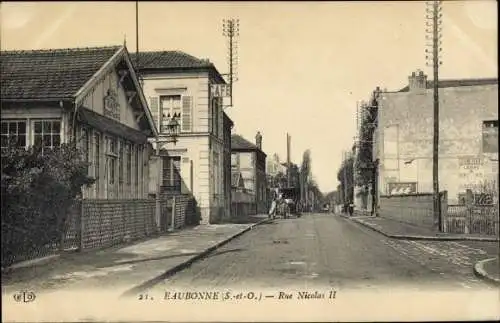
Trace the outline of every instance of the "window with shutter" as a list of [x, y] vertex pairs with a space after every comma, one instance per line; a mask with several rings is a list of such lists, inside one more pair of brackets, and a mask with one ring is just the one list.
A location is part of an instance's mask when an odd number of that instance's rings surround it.
[[160, 130], [159, 121], [159, 98], [157, 97], [150, 97], [149, 99], [151, 112], [153, 117], [153, 119], [158, 130], [159, 131]]
[[190, 96], [183, 96], [182, 99], [182, 117], [181, 115], [182, 123], [182, 131], [184, 132], [188, 132], [192, 131], [192, 97]]
[[[159, 110], [160, 114], [160, 125], [159, 132], [166, 132], [168, 128], [168, 124], [170, 123], [171, 119], [174, 115], [181, 115], [181, 95], [169, 95], [165, 96], [160, 96], [160, 106]], [[180, 122], [182, 120], [177, 120]]]

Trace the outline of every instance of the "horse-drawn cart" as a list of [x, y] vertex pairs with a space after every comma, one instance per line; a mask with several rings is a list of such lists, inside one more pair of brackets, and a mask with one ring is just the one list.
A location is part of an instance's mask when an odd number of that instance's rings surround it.
[[274, 189], [277, 198], [275, 206], [276, 210], [271, 210], [270, 213], [274, 213], [278, 216], [283, 218], [287, 218], [291, 215], [296, 215], [294, 216], [300, 217], [300, 192], [299, 188], [292, 187], [288, 188], [278, 188]]

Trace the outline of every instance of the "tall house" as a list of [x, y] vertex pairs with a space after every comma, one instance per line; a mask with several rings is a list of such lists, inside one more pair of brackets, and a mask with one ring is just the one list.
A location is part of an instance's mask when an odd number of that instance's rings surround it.
[[[200, 209], [201, 223], [216, 223], [224, 216], [227, 192], [224, 188], [224, 132], [222, 98], [216, 94], [213, 88], [226, 83], [212, 63], [205, 59], [200, 59], [180, 51], [151, 51], [133, 55], [133, 60], [136, 65], [143, 83], [143, 89], [156, 125], [159, 131], [160, 153], [161, 158], [152, 165], [150, 181], [150, 192], [154, 194], [156, 190], [156, 168], [161, 167], [161, 194], [193, 194]], [[176, 143], [167, 142], [167, 125], [174, 114], [180, 115], [180, 134]], [[155, 150], [156, 146], [153, 139], [153, 143]]]
[[[440, 190], [448, 190], [448, 203], [453, 204], [457, 203], [467, 190], [480, 191], [481, 187], [498, 178], [498, 79], [474, 79], [439, 80], [439, 113], [439, 174]], [[396, 92], [383, 92], [379, 98], [377, 128], [374, 134], [374, 159], [379, 161], [377, 191], [381, 195], [423, 192], [433, 192], [432, 170], [433, 166], [433, 84], [421, 70], [409, 75], [409, 85]]]
[[267, 213], [267, 191], [266, 168], [266, 155], [262, 150], [262, 137], [259, 131], [256, 136], [256, 140], [255, 144], [251, 143], [241, 136], [236, 134], [232, 135], [231, 146], [232, 157], [231, 166], [235, 173], [240, 173], [243, 180], [244, 189], [253, 196], [253, 200], [255, 204], [255, 210], [253, 213]]
[[286, 168], [287, 170], [286, 163], [284, 166], [280, 161], [279, 157], [276, 153], [274, 154], [273, 154], [272, 158], [268, 159], [266, 165], [266, 170], [267, 174], [271, 176], [275, 176], [279, 173], [286, 174]]

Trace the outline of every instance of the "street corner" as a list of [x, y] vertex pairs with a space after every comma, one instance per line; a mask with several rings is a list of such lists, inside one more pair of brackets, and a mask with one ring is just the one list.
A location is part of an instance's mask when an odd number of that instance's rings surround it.
[[496, 258], [491, 258], [480, 261], [474, 264], [474, 273], [479, 277], [483, 279], [500, 287], [500, 265], [498, 257]]

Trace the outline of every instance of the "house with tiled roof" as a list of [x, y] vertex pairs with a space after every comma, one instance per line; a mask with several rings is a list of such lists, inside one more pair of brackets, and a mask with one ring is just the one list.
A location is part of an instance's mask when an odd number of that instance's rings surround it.
[[[266, 159], [267, 155], [262, 151], [262, 135], [258, 131], [255, 138], [255, 144], [249, 141], [240, 135], [234, 133], [231, 138], [231, 146], [232, 158], [231, 165], [233, 172], [237, 172], [241, 174], [243, 181], [245, 192], [251, 196], [252, 205], [248, 210], [249, 214], [267, 213], [268, 205], [268, 193], [266, 171]], [[233, 203], [236, 203], [235, 197], [233, 197]]]
[[[180, 51], [149, 51], [131, 55], [133, 61], [140, 75], [145, 95], [148, 101], [155, 124], [159, 131], [159, 144], [160, 158], [156, 160], [156, 166], [160, 168], [162, 194], [191, 194], [197, 201], [201, 214], [201, 223], [214, 223], [230, 216], [228, 205], [230, 205], [230, 170], [228, 166], [228, 150], [227, 133], [232, 126], [232, 122], [223, 110], [224, 89], [227, 83], [214, 65], [206, 59], [201, 59]], [[176, 142], [169, 142], [166, 126], [175, 114], [180, 125], [180, 133]], [[226, 156], [226, 169], [224, 165], [224, 156]], [[155, 149], [157, 144], [153, 142]]]
[[82, 197], [94, 199], [139, 199], [148, 197], [149, 161], [152, 150], [147, 138], [158, 135], [154, 120], [125, 46], [11, 51], [1, 51], [1, 129], [2, 149], [11, 138], [16, 138], [17, 145], [24, 147], [41, 144], [42, 149], [51, 149], [61, 144], [74, 140], [84, 151], [86, 159], [90, 162], [89, 175], [96, 179], [95, 184], [84, 190]]
[[[489, 181], [495, 181], [498, 175], [498, 78], [475, 78], [473, 79], [443, 79], [438, 81], [439, 105], [439, 164], [440, 190], [448, 191], [448, 204], [456, 204], [468, 189], [477, 192]], [[373, 160], [378, 162], [376, 183], [378, 196], [405, 193], [433, 193], [432, 161], [433, 151], [433, 81], [429, 81], [423, 71], [415, 71], [408, 78], [408, 85], [395, 92], [382, 91], [375, 101], [378, 105], [373, 147]]]

